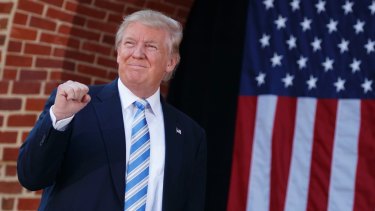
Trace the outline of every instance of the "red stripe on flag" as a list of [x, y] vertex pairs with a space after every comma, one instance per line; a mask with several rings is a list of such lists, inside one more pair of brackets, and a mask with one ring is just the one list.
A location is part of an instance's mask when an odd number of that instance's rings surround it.
[[286, 97], [278, 97], [277, 106], [276, 108], [274, 124], [272, 140], [272, 150], [271, 173], [271, 180], [270, 187], [271, 185], [270, 200], [270, 210], [275, 211], [282, 211], [284, 207], [289, 173], [291, 158], [294, 131], [295, 125], [296, 109], [296, 105], [297, 101], [296, 98]]
[[375, 127], [375, 100], [362, 100], [361, 105], [361, 118], [358, 151], [358, 159], [356, 179], [354, 209], [356, 211], [375, 210]]
[[238, 102], [238, 106], [236, 124], [235, 136], [233, 153], [232, 168], [232, 172], [230, 184], [229, 196], [227, 208], [228, 211], [237, 210], [246, 210], [247, 200], [248, 186], [250, 171], [250, 163], [252, 151], [254, 132], [256, 109], [257, 101], [257, 97], [243, 96], [239, 96]]
[[337, 107], [337, 100], [318, 100], [317, 105], [314, 128], [313, 146], [312, 153], [310, 180], [307, 206], [307, 210], [327, 210], [328, 197], [330, 176], [331, 172], [331, 166], [333, 150], [334, 135], [335, 131]]

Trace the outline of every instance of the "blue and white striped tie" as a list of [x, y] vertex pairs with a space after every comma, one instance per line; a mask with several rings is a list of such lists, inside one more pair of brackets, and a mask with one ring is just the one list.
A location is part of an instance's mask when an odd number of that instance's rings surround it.
[[149, 172], [150, 150], [150, 137], [146, 119], [145, 116], [145, 109], [148, 104], [146, 100], [134, 101], [134, 105], [138, 108], [134, 117], [132, 125], [130, 154], [126, 177], [125, 202], [124, 211], [141, 211], [145, 210], [146, 205], [148, 182]]

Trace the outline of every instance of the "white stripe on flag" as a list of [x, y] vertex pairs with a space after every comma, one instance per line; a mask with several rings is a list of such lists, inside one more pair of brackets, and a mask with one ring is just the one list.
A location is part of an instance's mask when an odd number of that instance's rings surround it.
[[288, 180], [288, 185], [285, 206], [285, 211], [306, 210], [308, 194], [309, 178], [310, 172], [313, 138], [316, 107], [317, 102], [316, 99], [310, 98], [299, 98], [297, 102], [296, 123], [294, 132], [294, 136], [292, 154], [291, 161], [290, 172]]
[[348, 211], [353, 209], [354, 191], [358, 149], [358, 141], [360, 125], [360, 100], [340, 100], [338, 106], [337, 118], [333, 152], [332, 166], [328, 202], [328, 211], [334, 211], [338, 210], [343, 211]]
[[247, 206], [247, 211], [263, 211], [269, 210], [270, 190], [270, 179], [272, 144], [272, 136], [277, 100], [276, 96], [266, 95], [268, 96], [258, 96], [257, 107], [254, 136], [253, 149], [251, 163], [251, 168], [249, 178]]

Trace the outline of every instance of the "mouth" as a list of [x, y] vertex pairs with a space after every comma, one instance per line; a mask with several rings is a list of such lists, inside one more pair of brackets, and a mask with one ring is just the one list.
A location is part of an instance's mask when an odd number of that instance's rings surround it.
[[140, 64], [128, 63], [128, 66], [133, 68], [140, 69], [147, 68], [147, 66], [142, 64]]

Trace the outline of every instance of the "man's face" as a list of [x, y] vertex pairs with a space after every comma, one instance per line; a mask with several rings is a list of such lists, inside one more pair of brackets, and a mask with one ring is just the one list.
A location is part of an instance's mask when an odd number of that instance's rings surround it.
[[[117, 62], [119, 66], [118, 72], [121, 80], [131, 91], [139, 92], [140, 89], [147, 94], [145, 95], [150, 95], [154, 93], [160, 85], [165, 73], [173, 71], [176, 64], [176, 59], [173, 58], [168, 47], [167, 41], [168, 35], [166, 31], [149, 27], [140, 23], [135, 22], [128, 25], [124, 32], [122, 40], [117, 51]], [[147, 96], [138, 96], [141, 97], [149, 97]]]

